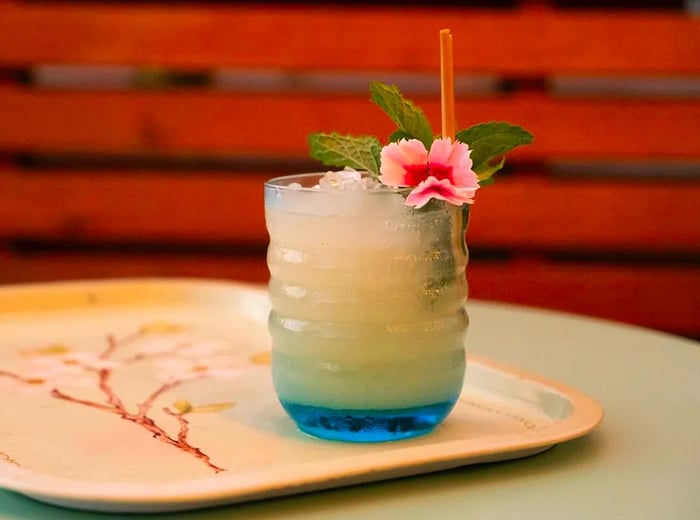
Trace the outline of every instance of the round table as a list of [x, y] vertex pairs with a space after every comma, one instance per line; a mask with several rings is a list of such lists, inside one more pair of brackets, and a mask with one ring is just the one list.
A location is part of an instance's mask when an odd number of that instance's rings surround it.
[[[215, 519], [244, 518], [249, 520], [286, 518], [321, 519], [378, 518], [385, 519], [545, 519], [700, 519], [700, 344], [690, 340], [630, 326], [588, 318], [515, 306], [472, 301], [468, 304], [471, 321], [467, 348], [473, 353], [525, 369], [581, 389], [602, 404], [606, 414], [601, 426], [585, 437], [558, 445], [542, 454], [519, 460], [466, 467], [437, 473], [296, 496], [179, 514], [167, 514], [167, 518]], [[0, 519], [91, 519], [105, 516], [49, 506], [0, 490]], [[133, 515], [129, 518], [153, 518], [159, 515]]]

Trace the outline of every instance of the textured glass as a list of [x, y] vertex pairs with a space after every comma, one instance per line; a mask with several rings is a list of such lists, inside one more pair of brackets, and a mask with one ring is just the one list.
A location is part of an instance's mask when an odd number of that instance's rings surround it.
[[[265, 185], [266, 220], [270, 238], [268, 257], [272, 309], [268, 323], [273, 342], [272, 371], [275, 388], [282, 406], [303, 431], [320, 437], [351, 441], [379, 441], [406, 438], [429, 432], [447, 416], [461, 391], [465, 369], [464, 338], [468, 322], [464, 306], [467, 295], [466, 277], [467, 252], [463, 239], [468, 211], [436, 200], [418, 211], [405, 205], [406, 190], [322, 191], [308, 188], [318, 182], [318, 174], [273, 179]], [[289, 188], [289, 183], [301, 183], [305, 188]]]

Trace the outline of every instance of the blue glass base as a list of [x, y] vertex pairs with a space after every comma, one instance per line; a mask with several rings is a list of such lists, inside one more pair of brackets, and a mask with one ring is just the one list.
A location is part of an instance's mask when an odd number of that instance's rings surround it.
[[324, 439], [355, 442], [378, 442], [400, 440], [427, 434], [443, 421], [455, 404], [453, 400], [424, 406], [401, 409], [371, 410], [335, 409], [305, 405], [281, 401], [282, 406], [303, 432]]

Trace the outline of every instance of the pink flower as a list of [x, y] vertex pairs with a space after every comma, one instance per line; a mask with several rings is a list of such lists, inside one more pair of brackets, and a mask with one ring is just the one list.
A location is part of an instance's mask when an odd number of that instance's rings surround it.
[[429, 152], [421, 142], [415, 139], [401, 140], [397, 143], [391, 143], [382, 149], [381, 156], [380, 181], [386, 185], [396, 187], [415, 186], [406, 200], [406, 204], [419, 208], [426, 204], [431, 198], [441, 199], [456, 205], [473, 202], [475, 191], [479, 188], [477, 175], [472, 171], [471, 151], [466, 144], [458, 141], [453, 142], [448, 137], [434, 140]]

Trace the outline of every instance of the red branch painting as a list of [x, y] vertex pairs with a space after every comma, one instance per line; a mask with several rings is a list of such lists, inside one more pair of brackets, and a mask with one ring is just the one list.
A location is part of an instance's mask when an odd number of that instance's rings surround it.
[[[178, 427], [176, 434], [170, 434], [149, 415], [158, 399], [188, 381], [210, 377], [235, 377], [240, 371], [231, 356], [221, 349], [222, 342], [215, 340], [193, 341], [182, 338], [180, 326], [158, 322], [143, 326], [138, 332], [118, 340], [112, 336], [107, 336], [105, 348], [100, 353], [78, 352], [60, 345], [54, 345], [22, 353], [30, 356], [34, 364], [27, 373], [0, 370], [0, 381], [10, 382], [10, 390], [46, 390], [53, 398], [113, 414], [148, 431], [154, 439], [174, 447], [196, 458], [216, 473], [227, 470], [212, 461], [210, 456], [189, 441], [190, 424], [187, 415], [194, 412], [215, 412], [234, 406], [231, 402], [208, 404], [197, 407], [182, 399], [175, 401], [171, 406], [162, 408], [163, 413], [175, 419]], [[112, 383], [112, 376], [115, 370], [146, 360], [158, 360], [159, 374], [161, 382], [142, 402], [130, 407], [119, 396]], [[90, 383], [95, 384], [95, 378], [100, 392], [104, 397], [102, 401], [82, 398], [60, 389], [59, 386], [84, 386]], [[137, 352], [119, 360], [117, 355], [126, 346], [137, 346]], [[9, 455], [0, 451], [0, 460], [18, 465]], [[85, 376], [90, 376], [90, 380], [85, 381]], [[154, 337], [158, 340], [147, 340]]]

